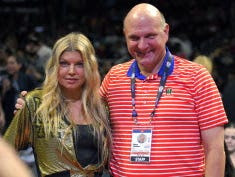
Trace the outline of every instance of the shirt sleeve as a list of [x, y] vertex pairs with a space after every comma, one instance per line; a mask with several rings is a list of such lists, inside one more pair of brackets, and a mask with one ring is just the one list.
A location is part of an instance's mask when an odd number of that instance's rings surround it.
[[204, 68], [199, 69], [199, 70], [194, 78], [195, 98], [195, 105], [196, 111], [198, 115], [198, 120], [201, 130], [204, 130], [218, 126], [224, 125], [228, 122], [227, 118], [221, 98], [220, 94], [216, 85], [212, 77], [209, 73], [209, 72]]
[[18, 111], [15, 115], [12, 121], [5, 134], [4, 135], [4, 139], [14, 146], [17, 150], [21, 150], [26, 148], [28, 145], [32, 144], [32, 128], [31, 115], [32, 117], [31, 112], [28, 105], [29, 105], [29, 101], [26, 101], [26, 103], [23, 109], [19, 110]]

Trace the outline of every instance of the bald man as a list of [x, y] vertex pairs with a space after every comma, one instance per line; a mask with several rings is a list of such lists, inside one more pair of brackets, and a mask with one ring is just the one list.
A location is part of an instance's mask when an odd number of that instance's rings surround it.
[[[227, 123], [227, 120], [218, 90], [211, 76], [206, 69], [202, 66], [171, 54], [166, 45], [169, 37], [169, 26], [165, 21], [164, 17], [158, 9], [150, 4], [143, 3], [134, 6], [126, 16], [124, 20], [124, 27], [123, 29], [129, 53], [134, 58], [127, 62], [113, 67], [108, 73], [104, 79], [100, 90], [102, 95], [108, 104], [110, 112], [110, 118], [113, 135], [113, 141], [112, 158], [110, 162], [110, 168], [113, 176], [143, 177], [145, 176], [160, 177], [178, 176], [181, 177], [185, 176], [204, 177], [223, 177], [225, 160], [224, 149], [224, 130], [223, 125]], [[146, 138], [145, 142], [140, 144], [136, 140], [139, 134], [144, 134]]]

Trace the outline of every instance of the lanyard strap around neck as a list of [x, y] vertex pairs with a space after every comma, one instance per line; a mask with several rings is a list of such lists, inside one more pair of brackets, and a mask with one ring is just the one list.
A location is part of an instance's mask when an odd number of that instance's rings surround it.
[[[173, 57], [169, 51], [168, 55], [167, 60], [164, 65], [164, 71], [161, 77], [160, 83], [157, 94], [156, 98], [155, 105], [152, 112], [151, 111], [150, 117], [149, 124], [151, 124], [152, 120], [155, 115], [156, 109], [162, 95], [166, 82], [167, 78], [169, 74], [169, 70], [171, 66]], [[136, 102], [135, 97], [136, 99], [135, 87], [136, 77], [135, 79], [136, 71], [136, 67], [134, 64], [132, 68], [131, 83], [131, 88], [132, 106], [132, 117], [136, 125], [137, 123], [138, 125], [137, 117], [138, 115], [135, 106], [136, 106]]]

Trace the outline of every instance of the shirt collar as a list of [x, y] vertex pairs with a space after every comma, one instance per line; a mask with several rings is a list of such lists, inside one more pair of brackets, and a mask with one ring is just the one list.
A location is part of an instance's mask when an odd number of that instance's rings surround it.
[[[159, 71], [158, 70], [158, 75], [161, 76], [163, 75], [165, 66], [167, 61], [167, 59], [170, 55], [172, 56], [171, 67], [170, 66], [168, 74], [167, 76], [171, 75], [173, 71], [174, 67], [174, 57], [170, 52], [168, 48], [166, 46], [166, 55], [165, 55], [163, 63]], [[133, 67], [135, 68], [135, 74], [136, 78], [140, 79], [141, 80], [145, 80], [146, 78], [146, 76], [142, 75], [139, 68], [136, 60], [134, 60], [134, 61], [129, 68], [127, 72], [127, 76], [130, 77], [131, 77], [132, 73]]]

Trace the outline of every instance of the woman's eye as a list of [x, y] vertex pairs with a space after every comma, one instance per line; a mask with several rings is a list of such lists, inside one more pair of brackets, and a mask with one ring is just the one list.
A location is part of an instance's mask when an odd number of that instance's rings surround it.
[[76, 63], [76, 66], [81, 67], [83, 67], [83, 62], [78, 62], [80, 63]]
[[68, 63], [63, 61], [60, 61], [59, 65], [60, 63], [60, 66], [64, 67], [69, 65], [68, 64]]

